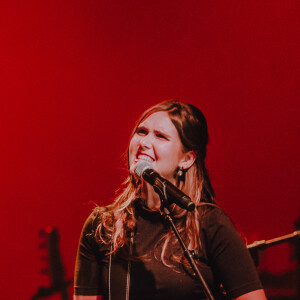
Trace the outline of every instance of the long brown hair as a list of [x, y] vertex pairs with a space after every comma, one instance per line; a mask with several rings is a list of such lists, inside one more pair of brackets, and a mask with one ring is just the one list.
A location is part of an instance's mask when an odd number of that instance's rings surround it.
[[[184, 183], [180, 185], [183, 192], [190, 196], [197, 208], [192, 212], [188, 212], [173, 204], [171, 210], [176, 221], [177, 228], [186, 241], [189, 250], [199, 250], [201, 246], [200, 235], [200, 206], [204, 203], [214, 203], [215, 194], [211, 185], [205, 164], [205, 160], [208, 141], [208, 133], [206, 120], [203, 114], [199, 109], [192, 105], [173, 100], [160, 103], [146, 110], [138, 121], [132, 134], [133, 135], [140, 123], [152, 114], [159, 111], [164, 111], [168, 112], [170, 119], [176, 128], [185, 151], [194, 151], [196, 158], [194, 164], [186, 171]], [[105, 207], [99, 208], [101, 220], [97, 229], [96, 236], [100, 241], [106, 244], [111, 244], [111, 248], [113, 253], [122, 248], [128, 241], [129, 233], [134, 229], [136, 222], [134, 210], [134, 201], [138, 199], [141, 193], [140, 182], [133, 176], [129, 174], [124, 183], [123, 188], [112, 204]], [[161, 238], [162, 245], [160, 257], [161, 261], [169, 267], [173, 267], [175, 262], [181, 262], [185, 259], [180, 251], [170, 251], [178, 248], [178, 243], [177, 239], [173, 237], [173, 233], [171, 230]]]

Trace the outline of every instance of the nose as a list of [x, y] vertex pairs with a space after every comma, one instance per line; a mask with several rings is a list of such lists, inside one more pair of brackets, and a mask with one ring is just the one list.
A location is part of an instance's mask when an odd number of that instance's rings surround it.
[[152, 146], [152, 140], [150, 135], [148, 134], [144, 136], [140, 139], [140, 144], [142, 148], [150, 149]]

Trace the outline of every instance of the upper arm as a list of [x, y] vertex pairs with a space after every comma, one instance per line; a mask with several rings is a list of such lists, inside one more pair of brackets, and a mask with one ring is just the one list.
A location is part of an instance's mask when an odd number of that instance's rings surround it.
[[73, 298], [73, 300], [101, 300], [101, 296], [98, 296], [94, 295], [96, 296], [92, 295], [94, 296], [80, 295], [74, 295]]
[[265, 293], [263, 292], [265, 291], [261, 289], [259, 290], [253, 291], [245, 294], [233, 299], [234, 300], [265, 300], [267, 299]]
[[248, 250], [244, 242], [230, 220], [222, 210], [216, 208], [211, 214], [205, 229], [207, 254], [209, 261], [212, 267], [213, 273], [217, 276], [217, 280], [222, 284], [227, 294], [233, 299], [248, 299], [246, 298], [239, 298], [251, 293], [260, 294], [257, 290], [262, 290], [262, 286], [258, 276], [256, 268]]
[[100, 280], [100, 256], [99, 246], [94, 237], [95, 230], [97, 226], [95, 220], [97, 217], [95, 210], [89, 217], [85, 223], [82, 230], [81, 235], [79, 242], [77, 254], [75, 267], [74, 282], [74, 294], [80, 297], [93, 297], [91, 298], [73, 298], [76, 299], [90, 300], [99, 299], [97, 296], [101, 294], [101, 288], [99, 284]]

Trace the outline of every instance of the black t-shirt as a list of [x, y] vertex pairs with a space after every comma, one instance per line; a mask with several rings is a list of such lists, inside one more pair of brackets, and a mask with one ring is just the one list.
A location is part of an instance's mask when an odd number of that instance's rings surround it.
[[[158, 259], [161, 255], [155, 255], [155, 246], [163, 234], [167, 232], [168, 228], [159, 212], [152, 211], [139, 204], [136, 208], [137, 223], [133, 241], [133, 254], [142, 258], [130, 261], [130, 282], [129, 299], [138, 300], [157, 299], [161, 300], [206, 299], [200, 284], [191, 273], [191, 272], [182, 266], [177, 266], [174, 270], [166, 266]], [[202, 216], [200, 221], [202, 250], [199, 254], [198, 263], [200, 272], [216, 299], [221, 297], [219, 287], [221, 283], [230, 298], [235, 298], [246, 293], [262, 288], [254, 264], [247, 248], [229, 219], [221, 209], [209, 206]], [[111, 256], [111, 272], [109, 276], [109, 246], [97, 243], [94, 234], [101, 217], [97, 207], [86, 221], [81, 234], [76, 263], [74, 289], [76, 295], [104, 295], [104, 299], [108, 299], [108, 291], [110, 287], [113, 299], [125, 299], [127, 283], [128, 261], [122, 258], [117, 254]]]

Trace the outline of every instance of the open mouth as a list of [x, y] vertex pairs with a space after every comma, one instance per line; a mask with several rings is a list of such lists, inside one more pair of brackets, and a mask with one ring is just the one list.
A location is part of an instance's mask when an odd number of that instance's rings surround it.
[[142, 153], [138, 153], [136, 157], [138, 161], [139, 160], [144, 160], [149, 162], [152, 163], [154, 162], [154, 159], [150, 156], [146, 154]]

